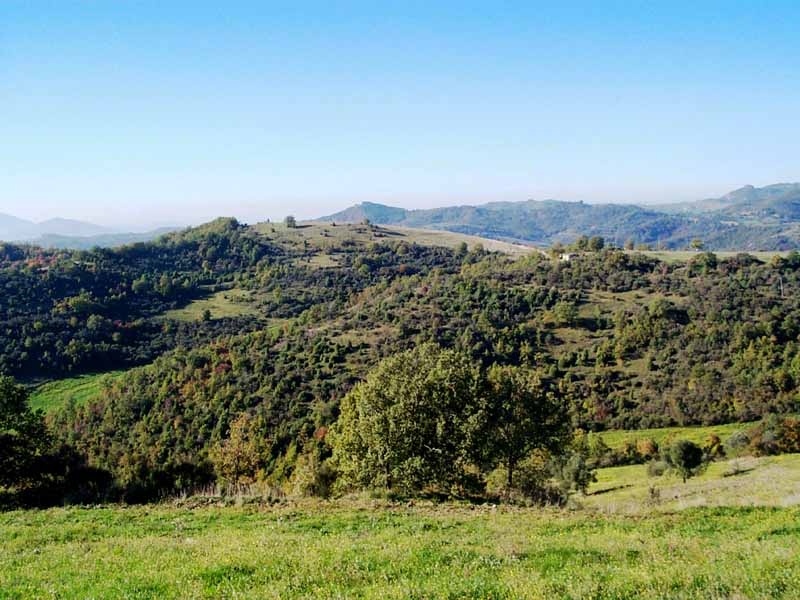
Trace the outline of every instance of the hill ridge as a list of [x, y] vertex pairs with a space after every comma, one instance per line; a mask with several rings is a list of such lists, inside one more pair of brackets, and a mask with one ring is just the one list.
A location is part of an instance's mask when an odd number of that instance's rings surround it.
[[800, 246], [800, 183], [779, 183], [758, 188], [749, 184], [715, 199], [701, 200], [691, 203], [657, 205], [617, 204], [612, 203], [592, 204], [581, 201], [542, 200], [498, 201], [483, 204], [453, 206], [425, 209], [408, 209], [372, 202], [361, 202], [342, 211], [317, 219], [318, 222], [360, 222], [366, 219], [377, 224], [445, 230], [495, 239], [550, 245], [571, 242], [582, 235], [599, 235], [620, 246], [627, 242], [674, 249], [687, 248], [694, 239], [701, 239], [707, 248], [717, 250], [788, 250]]

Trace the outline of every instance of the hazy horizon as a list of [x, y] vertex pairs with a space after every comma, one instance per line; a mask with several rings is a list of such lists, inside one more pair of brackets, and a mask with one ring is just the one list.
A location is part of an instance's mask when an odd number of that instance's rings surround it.
[[36, 221], [60, 216], [125, 229], [194, 224], [225, 214], [251, 222], [293, 214], [300, 218], [323, 216], [364, 200], [408, 208], [534, 199], [652, 204], [716, 197], [749, 183], [758, 186], [799, 180], [795, 145], [800, 136], [800, 81], [796, 76], [800, 45], [795, 31], [800, 5], [783, 1], [749, 6], [731, 2], [675, 3], [645, 7], [623, 2], [552, 4], [509, 3], [499, 7], [470, 2], [381, 6], [370, 3], [281, 5], [250, 2], [92, 3], [11, 2], [0, 5], [0, 166], [0, 212]]
[[[413, 200], [363, 198], [341, 203], [323, 202], [311, 202], [305, 205], [290, 202], [285, 209], [278, 202], [261, 206], [245, 204], [225, 211], [225, 203], [217, 203], [204, 207], [198, 212], [196, 205], [191, 210], [191, 214], [176, 214], [175, 218], [158, 221], [119, 220], [119, 215], [124, 214], [124, 209], [111, 215], [99, 215], [95, 218], [67, 212], [43, 214], [38, 210], [29, 212], [27, 216], [24, 210], [17, 213], [10, 211], [0, 211], [0, 213], [39, 223], [50, 219], [61, 218], [87, 222], [119, 231], [143, 232], [164, 227], [176, 227], [197, 225], [219, 217], [234, 217], [245, 223], [263, 222], [267, 220], [278, 221], [291, 214], [299, 219], [314, 219], [338, 212], [361, 202], [371, 202], [413, 210], [465, 205], [476, 205], [499, 201], [518, 202], [529, 200], [554, 200], [570, 202], [584, 202], [590, 204], [637, 204], [643, 206], [656, 206], [669, 203], [690, 202], [719, 197], [748, 183], [718, 188], [724, 191], [716, 191], [700, 197], [688, 196], [682, 197], [678, 194], [666, 195], [663, 200], [652, 200], [648, 202], [638, 202], [634, 199], [627, 200], [618, 198], [602, 199], [552, 194], [539, 197], [500, 197], [488, 199], [483, 196], [468, 200], [468, 194], [461, 199], [443, 199], [439, 202], [427, 202], [423, 199], [417, 203]], [[758, 187], [780, 183], [795, 183], [786, 181], [755, 184]]]

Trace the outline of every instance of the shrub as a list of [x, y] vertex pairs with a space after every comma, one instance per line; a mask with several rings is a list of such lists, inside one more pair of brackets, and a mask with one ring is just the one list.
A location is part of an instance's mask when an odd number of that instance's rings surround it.
[[780, 451], [786, 453], [796, 453], [800, 452], [800, 419], [794, 418], [785, 418], [781, 424], [778, 433], [778, 446]]
[[[600, 435], [595, 433], [590, 433], [588, 436], [588, 457], [595, 466], [610, 466], [610, 461], [609, 458], [613, 453], [613, 452]], [[608, 462], [609, 464], [604, 464]]]
[[648, 476], [653, 477], [661, 477], [669, 470], [670, 466], [666, 461], [662, 460], [653, 460], [647, 464], [647, 472]]
[[716, 434], [711, 434], [706, 441], [703, 450], [705, 456], [705, 460], [709, 461], [724, 458], [726, 454], [721, 439]]
[[637, 440], [636, 445], [637, 454], [644, 460], [651, 460], [658, 456], [659, 452], [658, 444], [651, 438]]
[[572, 493], [580, 493], [585, 494], [590, 484], [596, 481], [595, 471], [587, 462], [584, 456], [580, 454], [572, 452], [552, 457], [548, 464], [551, 474], [556, 485], [566, 497]]
[[486, 490], [488, 494], [501, 497], [507, 500], [520, 499], [540, 505], [563, 505], [567, 498], [560, 488], [552, 483], [552, 474], [546, 456], [540, 452], [535, 452], [517, 465], [513, 488], [508, 488], [508, 478], [506, 469], [501, 467], [494, 470], [487, 478]]
[[669, 460], [671, 467], [677, 471], [682, 476], [684, 483], [689, 478], [699, 473], [704, 465], [704, 454], [702, 448], [688, 440], [678, 440], [669, 448]]
[[330, 460], [322, 460], [319, 451], [314, 449], [304, 453], [297, 459], [290, 483], [291, 493], [296, 496], [303, 497], [316, 497], [327, 498], [331, 493], [336, 477], [336, 473]]
[[735, 432], [730, 436], [725, 443], [726, 446], [734, 450], [741, 450], [745, 448], [749, 445], [750, 441], [750, 437], [747, 432], [743, 430], [740, 430]]

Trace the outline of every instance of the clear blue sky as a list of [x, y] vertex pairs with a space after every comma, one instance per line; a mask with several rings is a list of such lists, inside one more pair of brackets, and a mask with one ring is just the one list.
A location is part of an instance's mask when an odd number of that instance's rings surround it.
[[317, 216], [365, 199], [409, 207], [548, 197], [589, 201], [652, 202], [716, 196], [740, 185], [800, 180], [800, 2], [770, 2], [336, 2], [22, 1], [0, 1], [0, 211], [36, 219], [59, 215], [116, 225], [196, 222], [229, 213], [250, 221], [286, 215]]

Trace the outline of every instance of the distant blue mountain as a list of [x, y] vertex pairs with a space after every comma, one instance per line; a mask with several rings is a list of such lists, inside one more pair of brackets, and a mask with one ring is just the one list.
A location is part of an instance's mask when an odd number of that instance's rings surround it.
[[88, 236], [114, 233], [111, 229], [86, 222], [59, 218], [52, 219], [39, 223], [32, 222], [9, 215], [0, 213], [0, 240], [7, 241], [16, 241], [29, 240], [48, 234], [64, 236]]
[[56, 218], [37, 223], [0, 213], [0, 241], [13, 242], [24, 242], [48, 248], [87, 249], [94, 247], [113, 247], [138, 242], [150, 241], [166, 233], [177, 230], [177, 227], [168, 227], [142, 233], [134, 233], [118, 232], [111, 229], [86, 222], [60, 218]]

